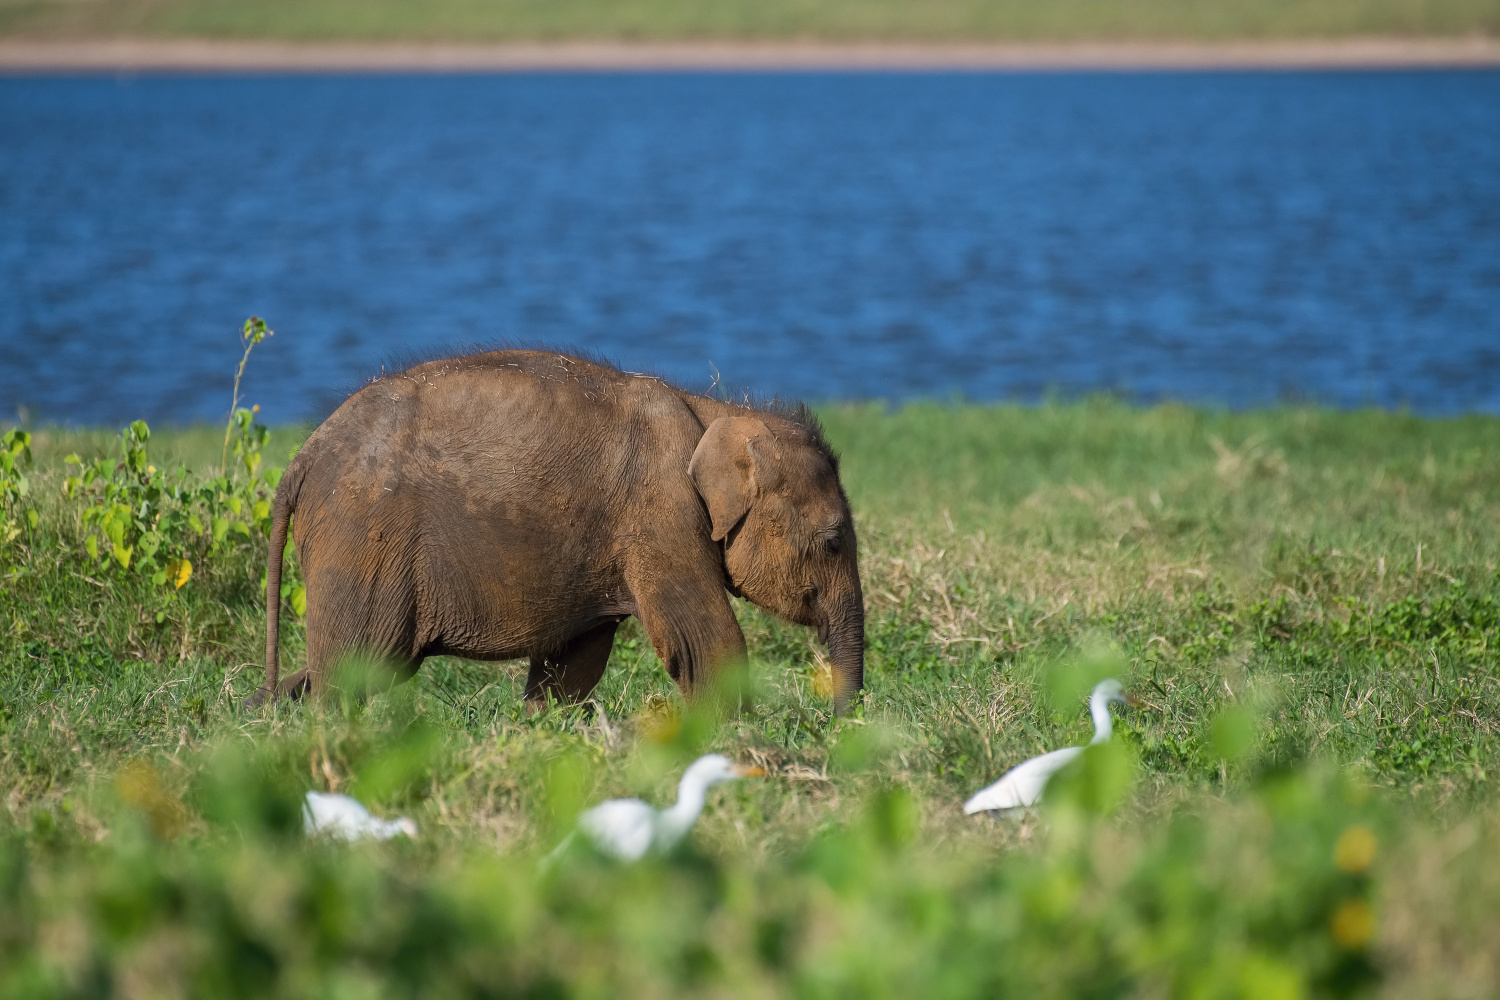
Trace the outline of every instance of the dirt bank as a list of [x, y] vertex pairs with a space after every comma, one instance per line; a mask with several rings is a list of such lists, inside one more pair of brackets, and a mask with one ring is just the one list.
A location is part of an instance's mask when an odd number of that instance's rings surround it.
[[976, 70], [1169, 69], [1337, 69], [1500, 66], [1500, 39], [1375, 39], [1206, 43], [1136, 42], [923, 45], [890, 43], [861, 44], [718, 42], [670, 43], [597, 42], [473, 44], [300, 43], [272, 41], [146, 40], [53, 41], [14, 39], [0, 40], [0, 72], [281, 72], [285, 71], [476, 72], [593, 70]]

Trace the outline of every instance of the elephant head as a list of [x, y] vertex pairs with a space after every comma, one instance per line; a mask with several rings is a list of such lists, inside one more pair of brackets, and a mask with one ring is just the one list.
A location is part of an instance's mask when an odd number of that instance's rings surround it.
[[842, 715], [863, 684], [864, 646], [864, 607], [858, 570], [857, 543], [848, 502], [840, 485], [836, 459], [809, 418], [791, 419], [769, 414], [718, 417], [709, 424], [692, 457], [688, 471], [709, 513], [713, 540], [723, 544], [725, 568], [731, 591], [779, 617], [817, 629], [820, 641], [826, 642], [834, 673], [835, 711]]

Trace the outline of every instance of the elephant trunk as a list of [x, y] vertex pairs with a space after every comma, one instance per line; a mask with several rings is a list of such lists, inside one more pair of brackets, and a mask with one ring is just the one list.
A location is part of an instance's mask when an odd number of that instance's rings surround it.
[[833, 670], [835, 715], [846, 716], [853, 698], [863, 688], [864, 662], [864, 611], [862, 595], [856, 586], [851, 594], [837, 602], [828, 610], [826, 631], [829, 655]]

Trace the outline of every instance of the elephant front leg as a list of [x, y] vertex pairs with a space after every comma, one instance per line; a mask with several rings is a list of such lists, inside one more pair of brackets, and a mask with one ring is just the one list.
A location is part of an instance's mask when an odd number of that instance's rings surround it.
[[524, 699], [533, 711], [544, 708], [549, 697], [556, 702], [573, 703], [585, 699], [597, 684], [606, 668], [618, 622], [609, 621], [573, 639], [560, 650], [546, 655], [531, 657]]
[[746, 664], [744, 639], [727, 596], [715, 579], [695, 593], [687, 588], [674, 588], [654, 593], [637, 591], [638, 617], [664, 666], [685, 697], [693, 700], [720, 697], [743, 703], [745, 694], [740, 683]]

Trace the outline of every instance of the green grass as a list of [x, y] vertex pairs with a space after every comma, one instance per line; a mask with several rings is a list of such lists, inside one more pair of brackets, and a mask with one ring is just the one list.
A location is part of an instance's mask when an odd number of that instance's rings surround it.
[[442, 40], [485, 41], [581, 39], [688, 40], [692, 39], [974, 41], [995, 40], [1332, 38], [1354, 36], [1451, 36], [1500, 32], [1500, 2], [1489, 0], [1061, 0], [1054, 2], [1003, 0], [717, 0], [331, 0], [0, 0], [0, 32], [43, 35], [133, 35], [312, 40]]
[[[110, 434], [36, 433], [30, 497], [41, 519], [0, 554], [0, 788], [0, 995], [90, 995], [104, 982], [120, 995], [953, 996], [1345, 996], [1493, 996], [1500, 969], [1500, 815], [1493, 777], [1500, 730], [1500, 419], [1287, 409], [1237, 414], [1097, 401], [1037, 407], [850, 406], [823, 411], [858, 521], [869, 622], [868, 690], [860, 719], [832, 721], [811, 633], [739, 606], [751, 649], [755, 704], [730, 720], [678, 714], [672, 685], [633, 622], [623, 630], [592, 712], [562, 709], [530, 719], [519, 703], [525, 664], [429, 660], [414, 682], [362, 700], [346, 694], [243, 718], [233, 708], [261, 678], [260, 537], [203, 560], [180, 592], [84, 556], [75, 505], [59, 494], [61, 456], [114, 449]], [[683, 762], [708, 748], [766, 765], [771, 777], [718, 791], [684, 855], [631, 871], [579, 857], [548, 877], [535, 869], [581, 805], [621, 793], [667, 801]], [[1093, 759], [1043, 823], [964, 818], [961, 799], [1026, 756], [1089, 737], [1079, 691], [1104, 670], [1117, 674], [1148, 706], [1121, 714], [1115, 751]], [[418, 842], [344, 850], [295, 837], [295, 801], [307, 788], [351, 790], [384, 813], [407, 812], [423, 829]], [[152, 437], [153, 462], [217, 463], [223, 432], [196, 429]], [[1370, 829], [1379, 845], [1371, 867], [1348, 862], [1346, 834]], [[280, 461], [305, 431], [279, 430], [265, 453]], [[301, 657], [300, 623], [284, 627], [284, 661]]]

